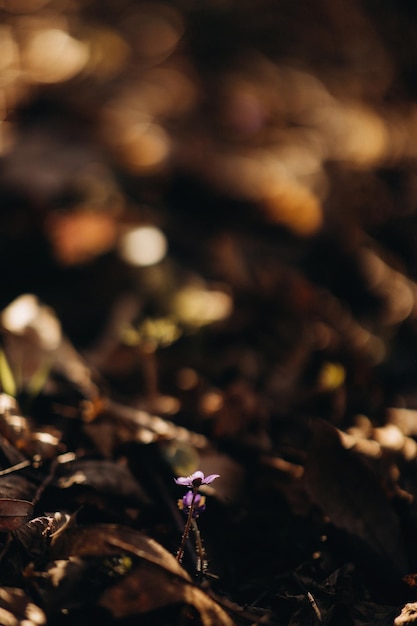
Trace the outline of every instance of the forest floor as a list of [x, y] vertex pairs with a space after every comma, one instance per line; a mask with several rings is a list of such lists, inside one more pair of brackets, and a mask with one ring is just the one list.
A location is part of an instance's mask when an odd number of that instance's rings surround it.
[[[175, 2], [28, 0], [0, 0], [0, 561], [0, 625], [205, 626], [389, 626], [417, 622], [417, 80], [417, 13], [414, 2], [317, 0], [307, 3], [240, 0], [179, 0]], [[199, 472], [219, 477], [201, 485]], [[193, 496], [196, 516], [187, 518]]]

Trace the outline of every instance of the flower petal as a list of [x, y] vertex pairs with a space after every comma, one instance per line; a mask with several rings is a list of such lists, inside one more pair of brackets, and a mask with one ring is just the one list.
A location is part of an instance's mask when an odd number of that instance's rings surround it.
[[185, 515], [189, 515], [192, 504], [193, 506], [193, 512], [192, 517], [196, 518], [204, 511], [206, 507], [205, 502], [205, 497], [192, 491], [188, 491], [181, 500], [178, 500], [178, 507], [182, 510]]
[[184, 486], [191, 486], [191, 482], [189, 478], [190, 477], [181, 477], [174, 479], [177, 484]]
[[203, 483], [204, 481], [204, 474], [202, 471], [198, 470], [197, 471], [190, 475], [188, 478], [191, 483], [195, 480], [201, 480]]
[[[183, 506], [188, 508], [190, 507], [193, 500], [193, 497], [194, 495], [192, 491], [188, 491], [182, 499], [183, 505]], [[197, 502], [197, 496], [194, 501], [196, 504]]]
[[212, 474], [202, 479], [203, 484], [208, 484], [212, 482], [217, 478], [221, 476], [218, 474]]
[[181, 477], [174, 479], [177, 484], [183, 486], [194, 488], [198, 488], [202, 484], [209, 484], [221, 475], [217, 474], [212, 474], [206, 477], [205, 477], [203, 472], [200, 469], [195, 472], [187, 477]]

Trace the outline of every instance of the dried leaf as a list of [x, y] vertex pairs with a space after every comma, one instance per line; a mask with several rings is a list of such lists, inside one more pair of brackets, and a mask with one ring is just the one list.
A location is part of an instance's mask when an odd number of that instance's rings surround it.
[[21, 472], [18, 472], [5, 475], [0, 477], [0, 498], [31, 501], [35, 495], [37, 489], [37, 485], [25, 475]]
[[98, 556], [128, 553], [139, 559], [139, 564], [121, 580], [106, 591], [99, 601], [100, 606], [107, 609], [117, 618], [147, 612], [171, 604], [183, 603], [194, 607], [199, 613], [204, 626], [232, 626], [233, 622], [223, 609], [200, 589], [192, 585], [190, 577], [177, 561], [174, 556], [154, 540], [135, 530], [115, 525], [98, 525], [90, 527], [70, 529], [52, 541], [52, 552], [55, 557], [60, 559]]
[[27, 582], [35, 588], [37, 594], [42, 600], [42, 605], [49, 617], [70, 609], [77, 609], [92, 606], [105, 590], [119, 578], [125, 576], [132, 566], [132, 560], [122, 555], [112, 555], [99, 557], [72, 557], [68, 559], [60, 559], [50, 562], [46, 568], [38, 571], [27, 567], [26, 574]]
[[208, 445], [208, 440], [204, 435], [190, 431], [183, 427], [177, 425], [173, 422], [151, 414], [146, 411], [123, 405], [109, 400], [106, 406], [106, 411], [102, 413], [91, 422], [85, 424], [84, 429], [102, 455], [106, 457], [112, 456], [115, 450], [124, 443], [135, 441], [146, 444], [159, 440], [169, 441], [176, 440], [187, 443], [198, 449], [205, 449]]
[[188, 581], [191, 580], [186, 571], [180, 566], [175, 557], [157, 542], [140, 532], [120, 525], [108, 524], [93, 525], [95, 526], [73, 528], [53, 538], [52, 545], [52, 556], [56, 559], [63, 559], [75, 556], [99, 556], [115, 554], [127, 551], [142, 559], [149, 561]]
[[33, 511], [33, 505], [31, 502], [24, 500], [4, 498], [0, 498], [0, 531], [7, 532], [18, 528], [27, 522]]
[[371, 467], [352, 450], [345, 449], [335, 428], [321, 420], [315, 420], [312, 427], [313, 435], [305, 466], [305, 478], [307, 489], [313, 500], [329, 518], [334, 525], [345, 530], [358, 539], [386, 566], [393, 567], [393, 575], [403, 575], [406, 570], [406, 561], [398, 517], [391, 507], [389, 500]]
[[43, 562], [47, 558], [51, 539], [57, 536], [65, 530], [71, 523], [73, 519], [70, 515], [57, 512], [53, 514], [33, 518], [13, 532], [13, 539], [9, 544], [7, 552], [10, 556], [10, 560], [16, 560], [20, 556], [20, 564], [22, 568], [30, 561], [34, 562], [37, 565]]
[[120, 619], [137, 614], [142, 614], [169, 605], [176, 605], [180, 603], [193, 607], [199, 615], [203, 626], [233, 626], [234, 622], [224, 610], [201, 589], [176, 577], [172, 577], [169, 573], [148, 562], [137, 566], [123, 579], [107, 590], [100, 600], [99, 605], [109, 610], [116, 619]]
[[144, 492], [129, 470], [125, 465], [108, 460], [84, 459], [77, 459], [71, 462], [59, 466], [55, 476], [54, 486], [61, 490], [70, 490], [74, 493], [76, 498], [84, 502], [85, 498], [93, 492], [107, 501], [113, 499], [118, 502], [123, 502], [124, 507], [130, 506], [134, 507], [143, 506], [148, 500]]

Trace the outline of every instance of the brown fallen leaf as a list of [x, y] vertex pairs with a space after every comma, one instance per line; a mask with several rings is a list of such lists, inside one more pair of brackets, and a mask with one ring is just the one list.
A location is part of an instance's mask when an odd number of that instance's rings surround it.
[[89, 527], [70, 529], [53, 539], [51, 553], [54, 559], [74, 559], [126, 553], [135, 557], [135, 563], [125, 576], [106, 589], [98, 600], [97, 605], [109, 611], [117, 619], [144, 613], [168, 606], [181, 604], [192, 607], [199, 614], [202, 626], [233, 626], [234, 622], [219, 604], [208, 596], [205, 592], [193, 583], [189, 575], [176, 560], [174, 556], [158, 543], [141, 532], [117, 525], [96, 525]]
[[25, 500], [6, 498], [0, 498], [0, 531], [5, 532], [15, 530], [27, 522], [33, 511], [33, 504], [30, 502]]
[[58, 467], [53, 484], [54, 489], [82, 492], [89, 494], [95, 493], [107, 498], [111, 497], [123, 500], [131, 506], [139, 506], [147, 502], [147, 497], [129, 470], [124, 464], [114, 462], [109, 460], [81, 458], [69, 462]]
[[178, 562], [175, 557], [156, 541], [139, 531], [121, 525], [111, 524], [99, 524], [91, 526], [70, 528], [52, 539], [51, 554], [52, 559], [64, 559], [76, 556], [97, 556], [110, 555], [128, 551], [140, 558], [153, 563], [190, 582], [191, 578]]
[[43, 563], [47, 560], [51, 538], [65, 531], [68, 526], [74, 522], [74, 518], [67, 514], [56, 512], [48, 515], [32, 518], [27, 522], [15, 529], [5, 549], [3, 557], [7, 564], [14, 571], [21, 573], [22, 570], [30, 561], [36, 566]]
[[388, 498], [370, 465], [353, 450], [344, 449], [337, 430], [325, 421], [318, 419], [312, 423], [312, 439], [308, 452], [305, 467], [305, 485], [310, 496], [334, 525], [346, 531], [351, 535], [362, 542], [371, 553], [395, 575], [404, 575], [406, 571], [406, 559], [401, 534], [399, 519], [392, 507]]
[[200, 588], [177, 577], [172, 576], [169, 572], [163, 570], [150, 563], [143, 562], [134, 568], [132, 572], [105, 592], [98, 603], [100, 607], [107, 608], [116, 619], [121, 619], [132, 615], [145, 613], [165, 606], [179, 603], [193, 607], [199, 614], [202, 626], [233, 626], [234, 622], [223, 609]]

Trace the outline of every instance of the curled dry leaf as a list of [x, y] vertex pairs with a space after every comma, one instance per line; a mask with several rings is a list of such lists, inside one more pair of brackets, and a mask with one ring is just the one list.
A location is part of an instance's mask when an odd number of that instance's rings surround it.
[[68, 525], [72, 524], [73, 518], [69, 515], [64, 513], [56, 512], [44, 516], [33, 518], [15, 530], [12, 538], [7, 547], [6, 556], [7, 562], [15, 569], [23, 568], [30, 562], [34, 563], [36, 567], [47, 559], [51, 539], [64, 532]]

